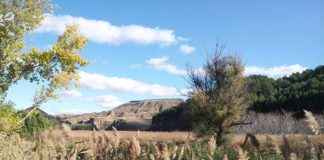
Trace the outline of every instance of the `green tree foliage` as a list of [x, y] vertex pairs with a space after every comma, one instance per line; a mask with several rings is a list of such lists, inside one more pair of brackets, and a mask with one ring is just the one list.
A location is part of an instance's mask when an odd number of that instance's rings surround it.
[[244, 67], [238, 58], [231, 56], [219, 56], [223, 54], [223, 49], [216, 49], [216, 54], [210, 59], [209, 59], [204, 67], [204, 73], [192, 71], [189, 74], [189, 81], [191, 82], [192, 90], [191, 101], [189, 104], [189, 108], [191, 109], [194, 131], [204, 134], [216, 134], [217, 144], [219, 145], [223, 143], [223, 139], [225, 134], [229, 133], [234, 126], [242, 124], [241, 119], [248, 105], [248, 98], [246, 92], [245, 80], [243, 74]]
[[[35, 48], [27, 49], [31, 46], [25, 46], [24, 42], [24, 38], [26, 34], [31, 32], [39, 26], [45, 15], [50, 10], [51, 4], [46, 0], [1, 0], [0, 3], [0, 105], [6, 102], [6, 95], [11, 86], [22, 80], [26, 80], [39, 85], [40, 89], [35, 95], [33, 107], [37, 107], [51, 98], [55, 97], [55, 92], [60, 89], [69, 87], [78, 79], [77, 70], [82, 66], [86, 65], [87, 62], [80, 56], [79, 51], [86, 45], [86, 39], [80, 35], [75, 25], [67, 26], [66, 31], [60, 36], [50, 49], [46, 50], [42, 50]], [[18, 125], [21, 126], [21, 122], [31, 124], [30, 128], [23, 128], [29, 131], [33, 130], [33, 124], [39, 124], [42, 119], [36, 112], [36, 115], [31, 112], [35, 111], [33, 110], [23, 118]], [[7, 116], [7, 119], [2, 118], [3, 122], [8, 121], [8, 125], [16, 121], [15, 116], [13, 117]], [[14, 113], [13, 111], [7, 108], [2, 108], [4, 113]], [[0, 128], [0, 130], [6, 131], [9, 128]]]
[[2, 0], [0, 3], [0, 79], [0, 94], [3, 98], [10, 87], [14, 84], [23, 79], [32, 82], [42, 82], [42, 84], [47, 85], [47, 90], [52, 91], [56, 89], [67, 85], [71, 80], [76, 79], [76, 72], [79, 67], [85, 65], [87, 61], [83, 60], [78, 52], [82, 47], [83, 48], [87, 40], [79, 34], [76, 26], [69, 26], [62, 36], [60, 36], [55, 44], [48, 50], [44, 51], [34, 48], [27, 50], [24, 45], [24, 37], [27, 33], [32, 31], [39, 26], [43, 17], [50, 5], [46, 0]]
[[275, 80], [271, 78], [264, 76], [258, 75], [254, 75], [246, 78], [248, 86], [248, 91], [251, 91], [250, 96], [252, 101], [254, 102], [258, 102], [267, 100], [271, 100], [270, 101], [275, 99], [276, 90], [274, 84]]
[[252, 103], [251, 109], [261, 112], [272, 112], [284, 110], [294, 112], [301, 112], [304, 110], [308, 110], [312, 111], [316, 113], [322, 113], [324, 109], [324, 66], [319, 66], [312, 70], [310, 69], [300, 73], [296, 73], [291, 75], [291, 76], [280, 78], [276, 80], [262, 76], [251, 76], [247, 78], [249, 86], [249, 91], [253, 100], [253, 105]]

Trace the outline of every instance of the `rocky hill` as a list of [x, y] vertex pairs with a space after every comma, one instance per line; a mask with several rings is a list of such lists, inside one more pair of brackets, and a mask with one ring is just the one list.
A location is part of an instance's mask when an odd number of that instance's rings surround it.
[[179, 99], [151, 99], [151, 100], [131, 101], [122, 105], [118, 106], [118, 107], [112, 110], [112, 115], [115, 117], [130, 117], [146, 119], [151, 119], [153, 115], [167, 109], [177, 106], [182, 103], [183, 103], [183, 100]]
[[61, 120], [73, 124], [89, 124], [94, 125], [98, 129], [104, 129], [111, 125], [114, 121], [118, 120], [122, 120], [127, 123], [127, 126], [129, 126], [129, 129], [135, 129], [133, 130], [142, 129], [140, 130], [146, 129], [151, 125], [151, 121], [153, 116], [163, 110], [179, 106], [184, 101], [181, 99], [150, 99], [146, 100], [131, 101], [127, 103], [121, 105], [115, 108], [110, 111], [106, 111], [97, 113], [91, 113], [76, 115], [70, 115], [60, 116]]

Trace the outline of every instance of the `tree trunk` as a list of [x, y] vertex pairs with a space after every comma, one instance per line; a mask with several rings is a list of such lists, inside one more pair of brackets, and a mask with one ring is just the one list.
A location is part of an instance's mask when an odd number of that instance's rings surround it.
[[223, 143], [223, 139], [224, 141], [223, 136], [224, 132], [222, 127], [219, 127], [218, 132], [216, 134], [216, 142], [217, 146], [221, 146]]

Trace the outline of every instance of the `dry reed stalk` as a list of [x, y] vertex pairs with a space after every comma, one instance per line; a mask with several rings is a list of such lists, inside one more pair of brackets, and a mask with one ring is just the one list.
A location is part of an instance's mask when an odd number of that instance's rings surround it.
[[67, 160], [77, 160], [77, 150], [75, 147], [72, 152], [67, 158]]
[[289, 159], [290, 160], [297, 160], [297, 155], [296, 154], [292, 152], [291, 154], [290, 152]]
[[133, 160], [137, 159], [137, 157], [139, 157], [141, 153], [141, 149], [139, 141], [135, 138], [137, 137], [132, 137], [132, 139], [130, 145], [128, 149], [130, 154], [130, 158]]
[[283, 142], [282, 149], [283, 155], [286, 160], [289, 159], [291, 151], [290, 144], [289, 146], [289, 141], [286, 135], [283, 135], [282, 138], [283, 138]]
[[140, 130], [137, 130], [137, 135], [136, 135], [138, 139], [140, 136]]
[[114, 135], [117, 136], [118, 134], [118, 130], [113, 126], [112, 125], [113, 132], [114, 130]]
[[248, 154], [248, 152], [244, 151], [240, 146], [236, 146], [236, 148], [235, 148], [238, 154], [237, 156], [237, 160], [248, 160], [249, 159]]
[[316, 148], [312, 145], [310, 149], [309, 148], [310, 152], [311, 160], [318, 160], [318, 156], [316, 152]]
[[112, 141], [113, 144], [112, 144], [115, 150], [116, 149], [119, 147], [120, 142], [120, 138], [119, 134], [117, 130], [114, 130], [114, 137]]
[[161, 160], [170, 160], [170, 153], [168, 147], [165, 143], [161, 143], [159, 146], [159, 148], [161, 155]]
[[319, 158], [320, 160], [324, 160], [324, 150], [321, 150], [319, 154]]
[[316, 120], [316, 119], [311, 112], [310, 112], [306, 110], [304, 110], [305, 116], [305, 120], [307, 124], [307, 125], [311, 130], [314, 135], [319, 135], [320, 133], [320, 126]]
[[149, 154], [149, 159], [151, 160], [155, 160], [155, 156], [153, 154]]
[[311, 140], [309, 136], [305, 136], [305, 140], [307, 144], [307, 148], [309, 152], [310, 156], [310, 159], [312, 160], [316, 160], [318, 159], [318, 155], [317, 155], [315, 146], [314, 145], [311, 141]]
[[228, 156], [229, 155], [225, 154], [224, 153], [223, 160], [228, 160]]
[[171, 153], [172, 154], [171, 159], [175, 159], [177, 155], [178, 147], [179, 146], [175, 145]]
[[185, 147], [183, 145], [180, 150], [180, 152], [178, 156], [178, 160], [182, 160], [184, 153]]
[[161, 157], [161, 153], [159, 148], [156, 143], [153, 143], [154, 151], [155, 158], [156, 157], [159, 159]]
[[106, 153], [107, 149], [112, 149], [110, 148], [107, 147], [109, 143], [108, 144], [106, 140], [105, 142], [105, 138], [102, 136], [98, 136], [96, 151], [96, 155], [101, 155]]
[[208, 139], [208, 143], [207, 148], [209, 156], [213, 156], [216, 148], [216, 141], [214, 137], [212, 136]]
[[281, 151], [278, 143], [276, 142], [275, 141], [271, 136], [267, 135], [266, 136], [266, 144], [265, 148], [266, 147], [265, 149], [267, 149], [272, 152], [274, 152], [278, 154], [281, 154]]

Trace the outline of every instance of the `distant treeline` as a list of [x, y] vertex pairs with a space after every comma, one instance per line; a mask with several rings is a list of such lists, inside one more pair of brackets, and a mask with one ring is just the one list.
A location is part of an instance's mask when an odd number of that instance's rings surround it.
[[301, 73], [295, 73], [287, 77], [276, 79], [271, 78], [264, 76], [256, 75], [247, 77], [248, 90], [251, 98], [251, 105], [250, 109], [254, 110], [258, 112], [274, 112], [278, 111], [299, 112], [305, 109], [317, 113], [322, 113], [324, 110], [324, 66], [322, 65], [312, 69], [308, 69]]

